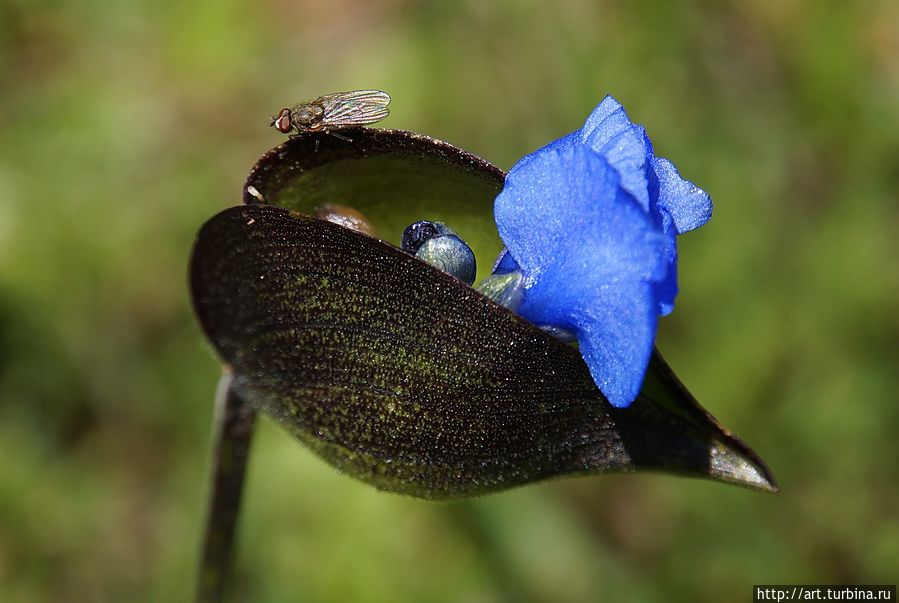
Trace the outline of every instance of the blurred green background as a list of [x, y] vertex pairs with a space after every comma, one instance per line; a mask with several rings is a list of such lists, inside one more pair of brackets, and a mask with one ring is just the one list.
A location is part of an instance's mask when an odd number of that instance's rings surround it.
[[271, 1], [3, 0], [0, 4], [0, 601], [179, 601], [191, 597], [203, 514], [213, 391], [220, 371], [188, 307], [186, 266], [193, 235], [205, 218], [239, 201], [242, 181], [257, 157], [283, 139], [267, 123], [279, 107], [326, 92], [367, 87], [386, 89], [395, 98], [384, 126], [414, 130], [453, 142], [505, 168], [537, 147], [577, 128], [604, 94], [613, 93], [687, 177], [710, 192], [717, 206], [710, 224], [682, 238], [678, 311], [661, 321], [658, 347], [699, 400], [766, 459], [783, 486], [780, 495], [765, 495], [715, 483], [644, 474], [557, 481], [463, 503], [435, 504], [382, 493], [335, 473], [266, 419], [257, 434], [240, 529], [232, 600], [333, 602], [654, 601], [749, 601], [755, 583], [894, 583], [899, 569], [899, 267], [899, 4], [892, 0], [860, 2], [779, 0], [691, 3], [536, 2]]

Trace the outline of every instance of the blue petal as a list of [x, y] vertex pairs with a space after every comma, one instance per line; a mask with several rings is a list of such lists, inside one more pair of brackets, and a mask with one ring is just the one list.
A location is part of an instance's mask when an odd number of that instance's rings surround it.
[[520, 269], [519, 265], [505, 247], [500, 253], [495, 261], [492, 271], [492, 274], [506, 274]]
[[525, 274], [525, 290], [518, 314], [537, 325], [551, 325], [576, 332], [582, 353], [598, 386], [615, 406], [627, 406], [638, 394], [652, 347], [658, 312], [654, 282], [663, 280], [668, 273], [665, 236], [639, 203], [618, 185], [618, 173], [591, 150], [581, 145], [567, 145], [537, 152], [513, 168], [495, 205], [496, 222], [502, 239]]
[[599, 156], [580, 145], [537, 151], [510, 170], [504, 189], [496, 199], [494, 210], [500, 236], [529, 280], [538, 280], [544, 273], [555, 278], [569, 277], [578, 282], [587, 283], [594, 277], [629, 277], [660, 281], [667, 272], [661, 257], [663, 242], [661, 234], [635, 200], [618, 186], [617, 173]]
[[614, 169], [618, 172], [621, 186], [639, 201], [645, 211], [650, 211], [649, 176], [648, 159], [652, 157], [652, 145], [642, 126], [636, 125], [631, 122], [622, 106], [612, 96], [607, 96], [594, 110], [588, 118], [581, 131], [581, 140], [596, 152], [605, 158]]
[[675, 298], [678, 292], [677, 277], [677, 262], [678, 256], [676, 238], [677, 233], [671, 216], [664, 208], [660, 207], [658, 213], [661, 220], [661, 226], [664, 238], [664, 246], [663, 255], [667, 268], [667, 273], [663, 279], [655, 283], [654, 290], [658, 306], [658, 314], [667, 315], [673, 311]]
[[596, 384], [612, 405], [621, 408], [629, 406], [639, 393], [651, 353], [657, 325], [658, 309], [653, 283], [631, 278], [592, 280], [588, 287], [579, 276], [566, 279], [547, 276], [525, 291], [519, 314], [539, 327], [551, 325], [575, 332], [581, 353]]
[[681, 178], [677, 170], [671, 162], [663, 158], [653, 158], [653, 168], [658, 178], [660, 187], [658, 204], [669, 212], [673, 219], [678, 235], [704, 225], [710, 219], [712, 211], [712, 203], [708, 194], [704, 191], [690, 182]]
[[517, 171], [524, 170], [533, 159], [548, 151], [562, 151], [570, 148], [576, 145], [580, 144], [580, 131], [575, 131], [561, 138], [551, 142], [519, 160], [512, 168], [507, 176], [507, 183], [510, 176]]
[[612, 405], [621, 408], [627, 407], [639, 394], [652, 351], [657, 325], [657, 311], [651, 284], [638, 281], [622, 281], [596, 292], [596, 297], [574, 316], [580, 351], [595, 382]]
[[510, 172], [504, 189], [494, 204], [497, 227], [508, 251], [501, 254], [494, 269], [496, 275], [519, 270], [523, 277], [517, 286], [521, 293], [519, 315], [542, 327], [576, 332], [582, 354], [598, 386], [614, 406], [625, 407], [638, 395], [652, 349], [658, 316], [672, 312], [677, 291], [677, 235], [702, 225], [709, 219], [712, 207], [707, 193], [681, 178], [670, 161], [654, 157], [652, 145], [643, 127], [632, 123], [619, 103], [609, 95], [597, 106], [580, 130], [553, 142], [520, 161]]

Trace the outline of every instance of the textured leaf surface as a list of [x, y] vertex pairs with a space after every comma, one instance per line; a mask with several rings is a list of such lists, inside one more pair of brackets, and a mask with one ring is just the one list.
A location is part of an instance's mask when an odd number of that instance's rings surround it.
[[617, 470], [654, 469], [719, 479], [766, 490], [777, 489], [768, 471], [749, 449], [720, 428], [691, 398], [657, 354], [653, 359], [643, 394], [628, 410], [614, 410], [598, 391], [577, 350], [556, 340], [456, 280], [380, 240], [281, 208], [252, 204], [226, 210], [207, 222], [198, 235], [191, 264], [191, 286], [197, 316], [221, 358], [233, 372], [232, 387], [244, 398], [273, 416], [309, 447], [339, 469], [380, 488], [428, 498], [448, 498], [484, 493], [549, 477]]

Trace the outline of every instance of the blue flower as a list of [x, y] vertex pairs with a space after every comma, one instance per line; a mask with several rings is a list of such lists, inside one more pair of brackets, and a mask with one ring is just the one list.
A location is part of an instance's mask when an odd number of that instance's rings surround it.
[[614, 407], [627, 407], [638, 395], [652, 350], [658, 317], [672, 311], [677, 290], [677, 235], [701, 226], [711, 217], [712, 203], [707, 193], [681, 178], [671, 162], [653, 155], [652, 145], [642, 126], [631, 123], [621, 105], [608, 95], [594, 110], [582, 128], [542, 148], [519, 161], [509, 173], [494, 208], [497, 227], [507, 249], [496, 262], [495, 275], [517, 273], [518, 294], [504, 296], [515, 301], [513, 309], [529, 321], [557, 333], [569, 332], [575, 337], [596, 384]]

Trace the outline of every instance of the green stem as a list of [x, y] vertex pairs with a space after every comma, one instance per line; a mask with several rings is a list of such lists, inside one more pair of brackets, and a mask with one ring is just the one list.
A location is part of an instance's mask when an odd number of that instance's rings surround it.
[[239, 512], [244, 480], [255, 423], [256, 411], [231, 389], [231, 374], [226, 372], [222, 377], [217, 388], [215, 406], [213, 453], [211, 471], [211, 486], [206, 528], [204, 538], [197, 595], [197, 603], [212, 603], [222, 601], [227, 580], [230, 573], [234, 535]]

